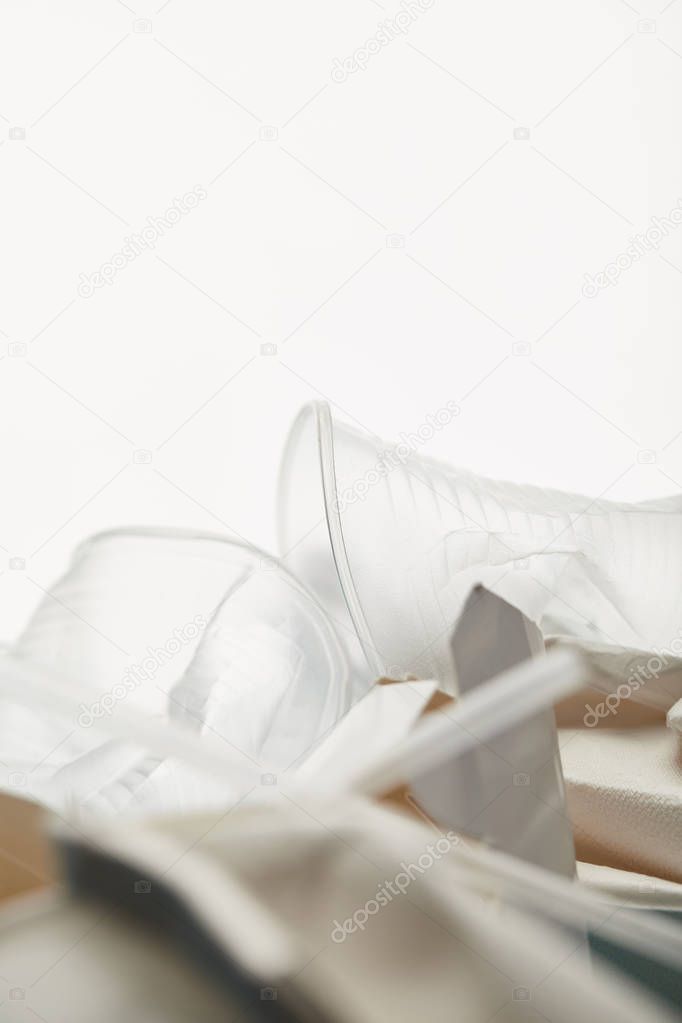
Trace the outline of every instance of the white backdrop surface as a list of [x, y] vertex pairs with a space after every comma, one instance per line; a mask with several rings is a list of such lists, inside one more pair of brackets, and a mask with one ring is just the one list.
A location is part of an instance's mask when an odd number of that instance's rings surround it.
[[682, 0], [482, 0], [471, 2], [370, 0], [221, 3], [216, 0], [63, 0], [1, 0], [0, 11], [0, 390], [2, 497], [0, 520], [0, 636], [9, 642], [83, 537], [102, 528], [134, 523], [207, 528], [273, 548], [276, 472], [287, 428], [301, 403], [324, 396], [339, 416], [390, 439], [415, 430], [450, 400], [462, 413], [426, 446], [427, 452], [486, 474], [632, 500], [682, 490], [682, 412], [679, 395], [682, 264], [682, 119]]

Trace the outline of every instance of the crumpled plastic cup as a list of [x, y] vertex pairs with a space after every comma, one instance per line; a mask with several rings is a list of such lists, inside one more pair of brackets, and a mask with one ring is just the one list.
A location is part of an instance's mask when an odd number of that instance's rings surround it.
[[200, 641], [190, 665], [170, 693], [170, 716], [191, 728], [218, 736], [247, 754], [282, 770], [310, 751], [315, 742], [328, 732], [349, 708], [352, 694], [350, 671], [343, 646], [322, 608], [300, 583], [274, 559], [256, 564], [244, 554], [243, 572], [221, 602]]
[[[343, 645], [316, 599], [280, 562], [256, 548], [192, 531], [129, 529], [97, 535], [78, 548], [69, 571], [50, 590], [11, 651], [17, 672], [17, 704], [3, 708], [3, 758], [30, 773], [39, 761], [43, 780], [70, 764], [66, 777], [75, 792], [80, 759], [83, 755], [82, 771], [94, 779], [102, 736], [96, 725], [115, 713], [122, 701], [141, 715], [177, 720], [215, 742], [222, 740], [253, 759], [284, 767], [307, 752], [350, 706], [352, 690], [348, 660]], [[21, 706], [20, 666], [24, 662], [41, 667], [78, 687], [80, 707], [70, 722], [47, 719], [36, 706]], [[117, 745], [106, 744], [102, 774], [128, 799], [160, 764], [152, 759], [145, 770], [131, 766], [131, 752], [120, 743], [120, 773], [116, 771]], [[192, 788], [200, 804], [200, 786]]]
[[512, 604], [540, 627], [546, 643], [559, 642], [576, 645], [588, 654], [594, 673], [590, 683], [610, 692], [621, 684], [620, 696], [668, 708], [682, 693], [682, 642], [678, 606], [679, 581], [682, 576], [682, 498], [672, 498], [630, 505], [487, 479], [418, 454], [419, 437], [392, 445], [333, 419], [328, 404], [317, 402], [304, 406], [292, 429], [283, 455], [279, 499], [279, 549], [291, 552], [286, 563], [311, 587], [336, 621], [355, 630], [372, 673], [437, 678], [451, 693], [457, 690], [447, 641], [471, 588], [480, 583]]
[[212, 536], [172, 530], [122, 529], [95, 535], [79, 545], [65, 574], [49, 590], [14, 647], [14, 652], [79, 683], [92, 685], [94, 695], [122, 684], [128, 690], [123, 698], [146, 714], [166, 714], [168, 690], [188, 666], [201, 634], [226, 592], [243, 573], [246, 548]]

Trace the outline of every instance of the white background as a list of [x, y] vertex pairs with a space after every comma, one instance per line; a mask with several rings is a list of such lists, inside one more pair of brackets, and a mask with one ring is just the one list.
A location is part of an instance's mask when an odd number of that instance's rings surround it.
[[[582, 296], [583, 275], [597, 273], [682, 198], [682, 0], [520, 0], [437, 1], [342, 83], [331, 78], [334, 61], [353, 57], [402, 8], [392, 0], [250, 0], [240, 3], [211, 1], [3, 0], [0, 4], [0, 414], [2, 421], [1, 636], [10, 639], [64, 566], [74, 545], [95, 530], [127, 523], [192, 526], [241, 536], [270, 549], [274, 544], [276, 470], [289, 423], [302, 402], [325, 396], [341, 416], [390, 439], [416, 428], [450, 399], [459, 402], [462, 414], [428, 446], [430, 452], [483, 473], [630, 500], [678, 491], [682, 477], [682, 410], [679, 397], [682, 227], [593, 299]], [[131, 235], [199, 184], [207, 198], [90, 298], [78, 296], [78, 282], [109, 261]], [[151, 462], [134, 462], [138, 450], [151, 452]]]

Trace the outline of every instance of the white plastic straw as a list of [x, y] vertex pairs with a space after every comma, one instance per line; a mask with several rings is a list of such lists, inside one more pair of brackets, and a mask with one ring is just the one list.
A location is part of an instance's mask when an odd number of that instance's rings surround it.
[[[446, 712], [427, 717], [400, 745], [350, 780], [352, 790], [371, 796], [382, 794], [449, 759], [465, 753], [573, 692], [585, 681], [585, 662], [572, 651], [559, 649], [542, 658], [530, 660], [480, 685]], [[678, 967], [682, 961], [682, 929], [644, 910], [626, 910], [613, 898], [594, 894], [578, 883], [509, 855], [477, 845], [473, 850], [460, 845], [455, 863], [478, 889], [493, 891], [523, 908], [532, 909], [554, 920], [582, 931], [586, 928], [632, 950]], [[455, 889], [442, 896], [457, 898]]]
[[582, 658], [572, 650], [559, 649], [541, 658], [531, 659], [478, 686], [452, 707], [424, 718], [420, 723], [401, 743], [350, 780], [351, 790], [368, 795], [380, 795], [435, 767], [444, 760], [466, 753], [575, 691], [585, 682], [586, 671]]
[[[97, 719], [97, 726], [112, 736], [131, 742], [138, 742], [145, 750], [160, 757], [174, 756], [246, 790], [258, 784], [260, 776], [269, 767], [257, 763], [224, 741], [222, 745], [218, 745], [219, 735], [214, 742], [169, 720], [148, 719], [119, 703], [112, 713]], [[41, 717], [51, 713], [73, 720], [75, 729], [82, 704], [90, 705], [97, 694], [92, 688], [61, 679], [45, 669], [13, 654], [7, 653], [0, 658], [0, 690], [10, 701], [32, 707]]]
[[523, 908], [532, 908], [544, 916], [583, 931], [588, 928], [595, 934], [643, 955], [665, 962], [679, 969], [682, 962], [682, 929], [678, 924], [667, 921], [663, 915], [640, 909], [636, 910], [625, 908], [612, 896], [595, 894], [583, 885], [504, 853], [481, 846], [469, 849], [460, 843], [457, 854], [457, 867], [463, 867], [470, 880], [479, 890], [491, 891]]

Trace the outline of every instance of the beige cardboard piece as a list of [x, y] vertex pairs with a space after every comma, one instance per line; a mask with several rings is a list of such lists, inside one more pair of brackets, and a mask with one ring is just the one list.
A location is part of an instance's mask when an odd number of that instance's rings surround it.
[[0, 792], [0, 902], [11, 897], [45, 887], [53, 883], [55, 874], [50, 847], [44, 829], [45, 811], [35, 803]]

